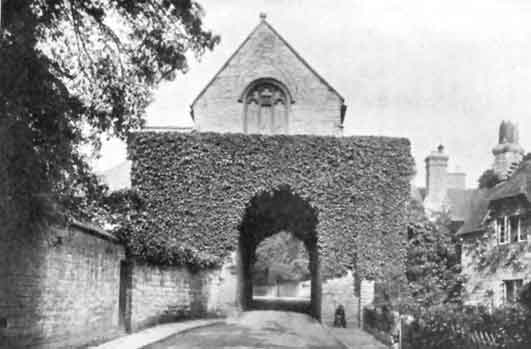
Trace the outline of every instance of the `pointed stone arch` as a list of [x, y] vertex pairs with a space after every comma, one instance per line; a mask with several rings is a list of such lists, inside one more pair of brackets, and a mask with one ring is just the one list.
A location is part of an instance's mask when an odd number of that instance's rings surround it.
[[309, 268], [311, 276], [311, 299], [304, 311], [320, 320], [321, 312], [321, 283], [319, 271], [319, 258], [317, 229], [318, 219], [318, 212], [309, 202], [297, 194], [287, 185], [281, 185], [270, 191], [260, 192], [250, 199], [246, 207], [244, 215], [238, 227], [239, 233], [238, 248], [240, 264], [239, 301], [244, 310], [254, 309], [257, 305], [253, 302], [252, 293], [252, 266], [256, 257], [256, 248], [263, 240], [282, 231], [289, 232], [304, 243], [309, 255]]
[[245, 88], [238, 101], [243, 103], [243, 129], [245, 133], [276, 134], [287, 134], [289, 130], [289, 123], [290, 105], [295, 102], [288, 88], [278, 80], [271, 78], [260, 78], [252, 82]]

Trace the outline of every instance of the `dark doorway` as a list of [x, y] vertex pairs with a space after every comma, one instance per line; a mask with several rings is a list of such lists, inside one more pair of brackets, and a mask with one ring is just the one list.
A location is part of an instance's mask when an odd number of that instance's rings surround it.
[[[318, 221], [317, 211], [309, 202], [293, 192], [289, 186], [282, 185], [271, 191], [258, 193], [248, 202], [239, 230], [240, 284], [240, 302], [243, 310], [260, 309], [266, 309], [296, 311], [307, 313], [320, 320], [321, 300], [321, 285], [319, 271], [319, 260], [316, 229]], [[291, 235], [302, 242], [307, 253], [308, 269], [310, 276], [310, 297], [306, 300], [269, 300], [258, 297], [253, 297], [253, 276], [254, 266], [257, 259], [257, 247], [265, 240], [279, 233]]]
[[123, 327], [128, 331], [129, 331], [127, 324], [127, 292], [129, 276], [129, 270], [127, 261], [120, 261], [120, 270], [119, 293], [119, 325]]

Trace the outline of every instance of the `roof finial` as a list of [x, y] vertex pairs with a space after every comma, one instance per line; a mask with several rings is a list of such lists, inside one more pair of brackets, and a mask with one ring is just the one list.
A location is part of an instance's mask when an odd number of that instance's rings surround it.
[[260, 20], [265, 21], [267, 17], [267, 14], [265, 12], [261, 12], [259, 16]]

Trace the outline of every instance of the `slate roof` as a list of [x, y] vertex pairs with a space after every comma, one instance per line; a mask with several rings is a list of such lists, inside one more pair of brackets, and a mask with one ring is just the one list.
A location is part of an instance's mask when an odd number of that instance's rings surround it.
[[323, 78], [284, 38], [263, 18], [255, 28], [240, 45], [224, 64], [214, 76], [200, 92], [194, 100], [191, 105], [192, 109], [196, 103], [207, 90], [216, 79], [225, 69], [233, 59], [241, 50], [245, 45], [253, 36], [258, 30], [262, 26], [266, 26], [283, 44], [287, 46], [290, 51], [297, 57], [299, 61], [309, 69], [311, 73], [315, 75], [318, 79], [340, 98], [341, 102], [344, 103], [344, 97]]

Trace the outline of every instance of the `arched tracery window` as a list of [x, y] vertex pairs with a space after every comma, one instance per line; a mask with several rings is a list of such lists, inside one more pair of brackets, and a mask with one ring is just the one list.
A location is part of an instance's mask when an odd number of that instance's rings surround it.
[[290, 97], [284, 87], [275, 81], [266, 80], [262, 81], [258, 81], [250, 85], [244, 94], [243, 101], [245, 105], [244, 110], [244, 129], [245, 133], [256, 134], [284, 134], [288, 132], [288, 124]]

